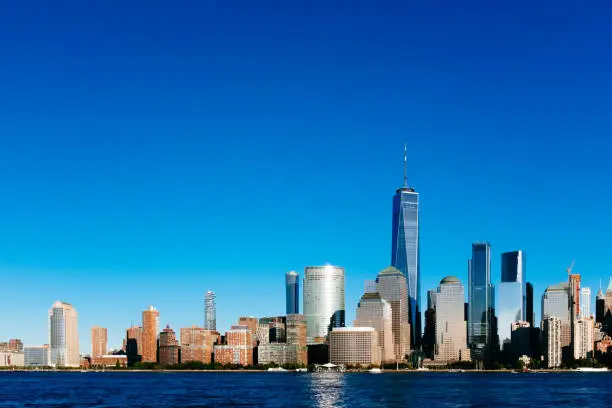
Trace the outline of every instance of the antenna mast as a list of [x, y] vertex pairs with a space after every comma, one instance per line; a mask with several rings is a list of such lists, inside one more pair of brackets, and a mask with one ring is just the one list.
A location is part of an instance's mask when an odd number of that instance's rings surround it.
[[407, 146], [405, 142], [404, 149], [404, 187], [406, 188], [408, 187], [407, 178]]

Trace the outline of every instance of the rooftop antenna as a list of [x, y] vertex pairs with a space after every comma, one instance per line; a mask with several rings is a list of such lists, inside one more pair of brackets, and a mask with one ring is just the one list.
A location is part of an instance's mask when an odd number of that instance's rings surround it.
[[407, 178], [407, 145], [405, 142], [404, 147], [404, 187], [406, 188], [408, 187]]

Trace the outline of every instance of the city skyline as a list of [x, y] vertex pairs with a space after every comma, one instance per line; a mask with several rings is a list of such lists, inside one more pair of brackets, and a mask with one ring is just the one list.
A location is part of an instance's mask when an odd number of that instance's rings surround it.
[[[534, 284], [535, 321], [540, 323], [540, 298], [546, 286], [565, 280], [564, 271], [574, 259], [583, 285], [594, 290], [610, 276], [608, 164], [611, 128], [609, 91], [608, 14], [589, 7], [531, 5], [513, 10], [469, 6], [440, 10], [428, 3], [386, 7], [320, 5], [311, 13], [292, 3], [278, 9], [262, 6], [242, 10], [198, 4], [169, 13], [153, 6], [147, 15], [133, 2], [119, 11], [108, 5], [74, 7], [69, 18], [59, 8], [46, 6], [40, 14], [20, 2], [13, 2], [0, 15], [0, 35], [13, 40], [0, 45], [6, 60], [0, 104], [0, 175], [4, 201], [0, 219], [0, 275], [8, 288], [1, 310], [0, 340], [19, 336], [28, 346], [47, 343], [48, 307], [57, 299], [73, 304], [79, 312], [79, 337], [82, 351], [88, 352], [93, 325], [107, 327], [109, 347], [120, 347], [126, 328], [141, 322], [141, 311], [152, 303], [161, 313], [161, 327], [202, 325], [202, 294], [211, 287], [217, 294], [217, 326], [223, 331], [243, 315], [274, 316], [284, 314], [282, 273], [328, 262], [346, 269], [346, 322], [353, 321], [363, 282], [389, 265], [391, 195], [402, 183], [402, 147], [407, 143], [409, 181], [420, 194], [421, 309], [425, 293], [448, 274], [468, 283], [465, 265], [473, 242], [485, 240], [492, 242], [492, 284], [499, 283], [500, 253], [522, 249], [528, 257], [530, 281]], [[139, 24], [122, 23], [139, 15]]]

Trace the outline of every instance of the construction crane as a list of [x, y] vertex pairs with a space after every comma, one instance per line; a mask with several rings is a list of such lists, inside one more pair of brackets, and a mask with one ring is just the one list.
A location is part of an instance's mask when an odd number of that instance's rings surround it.
[[569, 268], [567, 269], [568, 275], [571, 275], [571, 272], [574, 266], [575, 262], [575, 260], [574, 260]]

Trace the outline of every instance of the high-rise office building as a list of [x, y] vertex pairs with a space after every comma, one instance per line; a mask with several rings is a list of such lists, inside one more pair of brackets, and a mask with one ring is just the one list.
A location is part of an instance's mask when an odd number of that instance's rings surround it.
[[286, 314], [299, 314], [299, 275], [296, 271], [291, 271], [286, 273], [285, 281], [286, 291]]
[[392, 312], [392, 329], [395, 360], [402, 361], [409, 352], [411, 348], [410, 337], [410, 327], [408, 317], [409, 311], [406, 278], [397, 268], [391, 266], [381, 271], [377, 276], [376, 283], [377, 291], [383, 299], [390, 303]]
[[468, 316], [468, 344], [472, 352], [472, 358], [476, 360], [483, 360], [487, 352], [491, 352], [494, 347], [494, 317], [494, 293], [493, 286], [491, 282], [491, 247], [489, 243], [474, 243], [472, 246], [472, 258], [468, 264], [469, 292], [468, 301], [469, 305]]
[[356, 313], [356, 318], [354, 322], [354, 327], [372, 327], [377, 331], [379, 348], [381, 348], [381, 360], [384, 362], [395, 362], [395, 356], [393, 344], [392, 321], [392, 311], [390, 303], [381, 297], [379, 293], [365, 293], [359, 301]]
[[51, 364], [60, 367], [79, 367], [80, 362], [79, 349], [78, 324], [78, 317], [76, 309], [70, 304], [64, 302], [56, 301], [49, 310], [50, 332], [50, 336]]
[[421, 345], [421, 321], [420, 298], [420, 268], [419, 223], [419, 194], [412, 188], [407, 185], [406, 150], [404, 149], [404, 185], [397, 189], [393, 200], [391, 265], [398, 269], [406, 278], [408, 291], [408, 321], [410, 325], [410, 343], [418, 350]]
[[91, 330], [92, 354], [91, 352], [92, 364], [94, 364], [95, 359], [99, 357], [107, 354], [107, 329], [98, 326], [94, 326]]
[[580, 318], [587, 318], [591, 317], [591, 291], [589, 287], [581, 287], [580, 306]]
[[533, 307], [534, 297], [534, 293], [533, 284], [527, 281], [526, 286], [526, 305], [525, 309], [526, 311], [525, 316], [525, 320], [530, 324], [531, 328], [534, 328], [534, 321], [535, 319]]
[[495, 311], [497, 312], [499, 336], [499, 343], [502, 348], [511, 346], [511, 328], [513, 323], [526, 320], [526, 308], [527, 298], [526, 293], [524, 252], [519, 250], [502, 254], [501, 259], [502, 268], [501, 271], [501, 281], [497, 288], [497, 293], [496, 297], [497, 303]]
[[345, 327], [345, 268], [328, 265], [324, 266], [318, 266], [306, 267], [304, 276], [303, 287], [303, 308], [307, 323], [307, 336], [309, 344], [315, 343], [317, 339], [325, 338], [333, 327]]
[[216, 294], [212, 291], [208, 291], [205, 295], [205, 328], [209, 330], [216, 330]]
[[596, 322], [602, 324], [604, 323], [605, 311], [605, 297], [602, 290], [601, 285], [601, 281], [600, 283], [600, 287], [597, 293], [596, 298], [596, 312], [595, 314]]
[[238, 325], [240, 326], [244, 326], [248, 327], [251, 332], [252, 335], [253, 347], [257, 347], [257, 332], [259, 319], [255, 317], [250, 317], [242, 316], [244, 317], [239, 317], [238, 321]]
[[153, 306], [149, 306], [149, 308], [142, 312], [142, 362], [154, 363], [157, 362], [157, 353], [159, 326], [159, 313]]
[[571, 333], [570, 306], [569, 284], [566, 281], [559, 284], [548, 286], [542, 297], [542, 319], [543, 321], [550, 317], [554, 317], [559, 319], [561, 348], [570, 346], [572, 339]]
[[456, 361], [470, 361], [470, 354], [467, 348], [466, 327], [463, 308], [465, 299], [464, 288], [459, 279], [453, 276], [447, 276], [441, 280], [439, 285], [435, 294], [434, 306], [435, 310], [435, 349], [434, 360], [449, 362]]
[[299, 314], [286, 315], [286, 344], [296, 347], [296, 359], [295, 363], [301, 365], [308, 365], [307, 342], [307, 325], [305, 317]]
[[572, 323], [577, 319], [580, 318], [581, 312], [580, 307], [581, 289], [581, 278], [580, 274], [569, 274], [569, 288], [570, 310], [570, 319]]
[[167, 365], [174, 365], [179, 364], [179, 349], [180, 349], [178, 340], [176, 339], [176, 335], [174, 331], [173, 331], [168, 324], [165, 329], [159, 334], [159, 360], [160, 364]]
[[422, 344], [422, 348], [425, 356], [427, 358], [433, 359], [434, 355], [435, 341], [435, 296], [436, 290], [429, 290], [427, 293], [427, 308], [424, 314], [425, 318], [424, 317], [425, 322], [424, 329]]
[[542, 327], [544, 339], [545, 357], [546, 363], [548, 368], [560, 367], [562, 360], [562, 354], [561, 335], [562, 327], [561, 320], [554, 316], [549, 316], [544, 318]]

